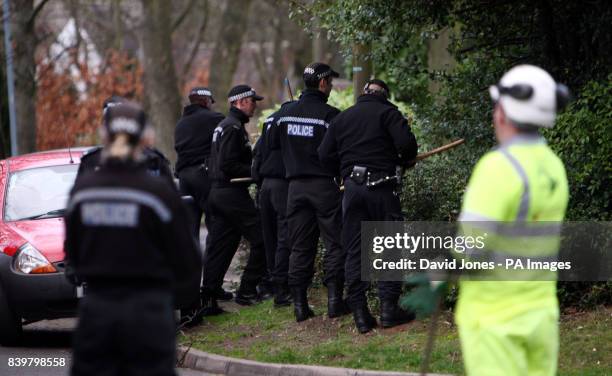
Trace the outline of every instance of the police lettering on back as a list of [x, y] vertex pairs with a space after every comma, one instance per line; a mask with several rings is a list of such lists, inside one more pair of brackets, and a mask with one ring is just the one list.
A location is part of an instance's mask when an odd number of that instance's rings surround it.
[[313, 126], [307, 125], [292, 124], [288, 124], [287, 127], [287, 134], [290, 136], [312, 137], [313, 137], [314, 133], [314, 131]]

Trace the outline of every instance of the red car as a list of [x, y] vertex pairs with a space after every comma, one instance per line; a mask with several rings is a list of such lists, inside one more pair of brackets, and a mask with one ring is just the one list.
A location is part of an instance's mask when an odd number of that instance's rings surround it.
[[70, 190], [74, 183], [82, 154], [88, 148], [78, 148], [35, 153], [13, 157], [0, 161], [0, 344], [5, 345], [13, 344], [20, 339], [22, 324], [39, 320], [74, 316], [76, 312], [77, 294], [75, 287], [68, 283], [64, 275], [64, 253], [63, 249], [64, 233], [63, 213], [66, 206]]

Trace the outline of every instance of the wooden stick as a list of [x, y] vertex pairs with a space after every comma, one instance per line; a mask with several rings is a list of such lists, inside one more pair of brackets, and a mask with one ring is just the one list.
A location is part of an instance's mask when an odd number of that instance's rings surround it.
[[416, 158], [415, 157], [416, 161], [419, 161], [427, 158], [431, 156], [445, 151], [453, 148], [464, 143], [466, 141], [463, 139], [459, 139], [450, 143], [434, 149], [424, 153], [418, 154]]
[[250, 177], [243, 177], [239, 178], [234, 178], [229, 181], [232, 183], [252, 183], [253, 181], [254, 180]]
[[[420, 161], [424, 159], [428, 158], [436, 154], [441, 153], [448, 150], [460, 145], [466, 141], [463, 139], [459, 139], [450, 143], [423, 153], [417, 155], [414, 161]], [[241, 178], [235, 178], [230, 180], [231, 183], [252, 183], [254, 180], [250, 177], [243, 177]], [[343, 186], [341, 186], [340, 190], [343, 190]]]

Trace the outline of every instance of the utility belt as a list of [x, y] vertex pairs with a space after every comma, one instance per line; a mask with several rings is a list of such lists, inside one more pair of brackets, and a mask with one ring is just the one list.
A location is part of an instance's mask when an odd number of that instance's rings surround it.
[[356, 184], [361, 185], [365, 184], [369, 188], [373, 188], [381, 185], [390, 183], [399, 184], [401, 183], [401, 169], [398, 167], [395, 174], [390, 173], [386, 171], [373, 171], [364, 166], [357, 166], [357, 165], [353, 167], [352, 171], [348, 177], [356, 183]]
[[209, 169], [208, 166], [208, 159], [205, 159], [203, 163], [194, 165], [187, 166], [181, 169], [181, 171], [188, 170], [192, 170], [194, 169], [200, 172], [207, 174]]

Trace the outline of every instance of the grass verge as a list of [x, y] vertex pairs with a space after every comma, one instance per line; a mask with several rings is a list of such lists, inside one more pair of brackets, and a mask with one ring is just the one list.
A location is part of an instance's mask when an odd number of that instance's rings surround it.
[[[320, 291], [312, 291], [310, 295], [315, 295], [312, 301], [317, 317], [302, 323], [295, 323], [291, 307], [274, 309], [270, 300], [252, 307], [242, 308], [231, 304], [225, 306], [234, 312], [214, 317], [209, 317], [203, 325], [184, 332], [178, 342], [211, 353], [265, 362], [319, 365], [378, 370], [415, 372], [419, 370], [427, 335], [429, 320], [417, 321], [395, 328], [375, 331], [361, 336], [356, 332], [351, 315], [336, 319], [327, 319], [326, 306]], [[559, 375], [612, 375], [612, 307], [601, 307], [593, 311], [562, 316], [560, 327]], [[431, 357], [430, 372], [458, 374], [464, 374], [457, 331], [450, 312], [445, 312], [440, 319], [433, 353]]]

